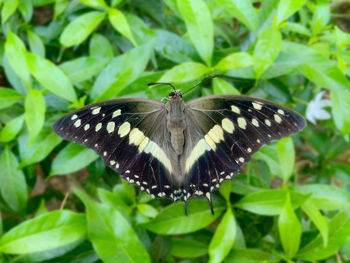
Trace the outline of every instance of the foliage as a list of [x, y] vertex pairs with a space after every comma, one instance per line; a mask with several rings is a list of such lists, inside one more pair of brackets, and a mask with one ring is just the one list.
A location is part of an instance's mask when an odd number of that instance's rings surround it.
[[[350, 166], [349, 162], [350, 106], [350, 3], [346, 1], [314, 0], [163, 0], [79, 0], [0, 0], [1, 16], [0, 65], [0, 195], [1, 222], [0, 262], [276, 262], [297, 260], [301, 262], [338, 262], [350, 260]], [[285, 105], [311, 117], [307, 127], [298, 135], [264, 146], [231, 182], [226, 182], [213, 194], [214, 216], [205, 200], [190, 200], [186, 217], [183, 203], [172, 204], [167, 200], [155, 200], [128, 184], [103, 164], [94, 152], [78, 145], [64, 141], [53, 133], [51, 126], [62, 114], [89, 103], [123, 96], [161, 99], [170, 91], [168, 86], [147, 87], [147, 83], [159, 81], [172, 82], [184, 92], [204, 78], [218, 73], [224, 75], [186, 94], [185, 99], [212, 94], [244, 94], [266, 98]], [[316, 96], [321, 89], [326, 92]]]

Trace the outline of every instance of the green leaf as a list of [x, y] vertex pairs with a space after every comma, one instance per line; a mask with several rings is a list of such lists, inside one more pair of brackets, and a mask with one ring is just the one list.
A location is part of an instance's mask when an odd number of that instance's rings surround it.
[[328, 246], [324, 248], [324, 243], [321, 235], [319, 235], [314, 239], [306, 245], [300, 249], [298, 253], [295, 257], [301, 260], [313, 261], [325, 259], [333, 255], [343, 246], [349, 241], [350, 235], [350, 220], [349, 209], [339, 212], [328, 224], [329, 233], [328, 236]]
[[110, 43], [106, 37], [100, 34], [94, 33], [91, 38], [90, 40], [89, 47], [89, 53], [90, 57], [91, 57], [99, 59], [104, 59], [109, 60], [113, 58], [113, 51], [112, 47]]
[[[277, 189], [273, 190], [263, 190], [258, 192], [254, 192], [245, 196], [236, 203], [235, 206], [240, 208], [257, 214], [270, 216], [275, 215], [279, 215], [284, 207], [286, 200], [288, 191]], [[308, 196], [300, 194], [296, 192], [291, 192], [291, 200], [294, 208], [299, 207], [308, 197]]]
[[82, 43], [90, 34], [101, 22], [105, 17], [107, 13], [95, 11], [91, 11], [80, 16], [68, 24], [62, 33], [60, 37], [60, 41], [62, 45], [68, 47]]
[[180, 13], [184, 20], [191, 40], [200, 56], [206, 63], [209, 67], [211, 64], [212, 53], [213, 51], [214, 39], [213, 24], [210, 12], [206, 3], [204, 0], [190, 1], [192, 0], [177, 0], [177, 6]]
[[228, 82], [224, 80], [219, 78], [215, 78], [214, 80], [213, 78], [213, 93], [216, 94], [225, 94], [240, 95], [240, 92], [232, 85]]
[[21, 159], [20, 167], [21, 167], [38, 162], [44, 159], [53, 149], [56, 146], [63, 140], [53, 132], [50, 127], [48, 128], [43, 128], [34, 142], [32, 146], [29, 146], [29, 137], [27, 133], [19, 137], [19, 147]]
[[256, 32], [258, 23], [256, 12], [254, 9], [251, 1], [231, 0], [217, 0], [221, 7], [222, 7], [231, 15], [235, 17], [241, 22], [249, 29], [254, 32]]
[[0, 142], [8, 142], [14, 139], [18, 133], [19, 133], [22, 128], [24, 119], [24, 115], [23, 114], [19, 116], [15, 118], [14, 118], [7, 123], [6, 126], [1, 129], [0, 134]]
[[194, 62], [186, 62], [172, 68], [165, 73], [159, 80], [159, 82], [166, 82], [179, 83], [188, 82], [194, 80], [196, 80], [202, 77], [210, 71], [208, 67], [203, 64]]
[[328, 241], [328, 227], [327, 223], [325, 219], [322, 215], [312, 199], [307, 199], [301, 206], [303, 210], [307, 215], [313, 222], [319, 230], [321, 234], [323, 241], [324, 248], [325, 247], [327, 247]]
[[9, 62], [12, 68], [21, 79], [26, 82], [27, 85], [31, 84], [30, 83], [30, 77], [26, 59], [26, 50], [25, 46], [23, 42], [20, 38], [10, 31], [8, 31], [7, 38], [5, 45], [5, 52]]
[[287, 182], [290, 177], [293, 173], [294, 169], [295, 157], [295, 153], [293, 140], [289, 137], [287, 137], [278, 141], [277, 142], [276, 147], [278, 158], [279, 161], [281, 174], [280, 175], [285, 183]]
[[288, 192], [285, 202], [283, 209], [282, 209], [278, 219], [278, 227], [281, 240], [283, 248], [288, 258], [292, 258], [296, 253], [299, 249], [302, 231], [302, 228], [298, 218], [295, 214], [291, 202], [290, 198], [290, 194]]
[[332, 91], [335, 90], [341, 91], [344, 90], [349, 90], [350, 84], [344, 75], [336, 65], [331, 61], [315, 50], [304, 45], [287, 41], [283, 41], [283, 50], [290, 53], [299, 58], [302, 62], [298, 69], [299, 71], [312, 81], [320, 86]]
[[33, 5], [32, 0], [21, 0], [20, 3], [18, 7], [18, 9], [22, 15], [22, 16], [26, 22], [29, 22], [31, 20], [33, 13]]
[[77, 171], [85, 167], [98, 158], [98, 155], [94, 151], [83, 146], [75, 143], [70, 143], [64, 148], [60, 151], [52, 163], [50, 172], [50, 176], [55, 175], [62, 175], [72, 173]]
[[2, 24], [6, 24], [5, 23], [8, 19], [8, 18], [12, 16], [16, 10], [19, 4], [19, 0], [12, 0], [4, 2], [4, 5], [1, 12]]
[[203, 256], [207, 254], [208, 250], [207, 245], [202, 243], [195, 240], [183, 239], [178, 238], [174, 238], [172, 239], [171, 240], [170, 251], [169, 253], [173, 256], [180, 258], [195, 258]]
[[101, 188], [98, 188], [98, 196], [102, 203], [114, 208], [116, 210], [123, 210], [126, 214], [130, 214], [133, 208], [133, 207], [128, 205], [133, 202], [130, 200], [123, 186], [124, 185], [116, 185], [113, 190], [113, 192], [108, 191]]
[[0, 88], [0, 109], [4, 109], [9, 107], [11, 106], [19, 101], [21, 101], [24, 97], [16, 91], [12, 89], [8, 88]]
[[61, 70], [65, 73], [70, 80], [72, 84], [76, 84], [89, 79], [91, 78], [103, 69], [103, 68], [108, 61], [107, 59], [96, 58], [92, 57], [80, 57], [73, 60], [63, 63], [59, 66]]
[[[27, 93], [28, 91], [28, 87], [26, 83], [17, 75], [11, 66], [7, 58], [6, 54], [4, 54], [3, 59], [3, 65], [7, 80], [16, 91], [23, 95]], [[1, 102], [1, 97], [0, 100]]]
[[270, 67], [276, 59], [282, 48], [282, 37], [280, 31], [272, 27], [268, 27], [262, 32], [258, 38], [256, 45], [254, 49], [254, 55], [255, 59], [254, 68], [257, 80], [259, 79], [266, 69]]
[[79, 190], [74, 191], [85, 204], [87, 211], [88, 235], [93, 244], [95, 250], [99, 255], [102, 261], [107, 262], [136, 262], [151, 262], [149, 255], [130, 224], [119, 211], [105, 205], [97, 203], [91, 200]]
[[277, 161], [278, 159], [276, 148], [274, 145], [265, 145], [254, 155], [254, 159], [261, 160], [265, 161], [269, 168], [272, 175], [276, 175], [277, 176], [281, 174], [279, 162]]
[[209, 262], [222, 262], [229, 252], [233, 246], [235, 241], [236, 233], [236, 224], [234, 216], [230, 207], [229, 207], [223, 217], [223, 218], [218, 226], [212, 239], [209, 246]]
[[211, 223], [218, 218], [224, 209], [224, 207], [214, 207], [214, 213], [212, 215], [207, 201], [203, 200], [191, 200], [188, 204], [188, 215], [185, 214], [185, 209], [183, 203], [175, 203], [167, 207], [158, 214], [153, 220], [143, 226], [152, 232], [164, 235], [176, 235], [188, 233], [193, 232], [205, 227]]
[[40, 56], [45, 57], [45, 47], [41, 39], [35, 32], [28, 30], [27, 33], [28, 38], [28, 42], [30, 47], [31, 52]]
[[329, 185], [315, 184], [309, 184], [311, 185], [298, 186], [294, 188], [295, 191], [302, 194], [313, 194], [309, 198], [319, 209], [327, 211], [330, 210], [344, 209], [350, 202], [350, 197], [345, 191], [340, 188], [333, 186]]
[[0, 252], [8, 254], [26, 254], [47, 251], [54, 249], [58, 249], [82, 239], [86, 234], [86, 222], [85, 215], [79, 214], [64, 210], [59, 210], [50, 212], [22, 223], [13, 228], [3, 236], [0, 242]]
[[336, 126], [344, 136], [349, 134], [350, 132], [350, 118], [349, 120], [350, 112], [350, 90], [348, 89], [347, 89], [340, 90], [333, 90], [331, 91], [332, 113], [334, 121]]
[[31, 53], [27, 53], [27, 62], [31, 73], [40, 83], [44, 87], [52, 92], [56, 95], [66, 100], [73, 102], [77, 100], [76, 94], [73, 88], [71, 83], [66, 75], [54, 64], [50, 61], [44, 58], [37, 55]]
[[153, 218], [157, 216], [158, 212], [158, 210], [156, 210], [153, 206], [146, 204], [138, 204], [137, 207], [138, 211], [142, 214], [147, 217], [149, 217]]
[[236, 52], [238, 53], [233, 53], [225, 57], [218, 62], [214, 68], [217, 70], [228, 71], [228, 70], [239, 69], [249, 67], [253, 65], [254, 63], [252, 56], [245, 52]]
[[127, 20], [122, 12], [117, 9], [113, 8], [110, 8], [108, 12], [108, 16], [111, 23], [116, 30], [131, 41], [134, 45], [135, 46], [136, 46], [136, 42], [135, 39], [134, 39]]
[[277, 23], [279, 24], [292, 15], [299, 9], [308, 1], [306, 0], [280, 0], [277, 9]]
[[236, 248], [226, 257], [225, 262], [233, 262], [231, 263], [238, 262], [243, 262], [247, 263], [262, 262], [266, 263], [275, 262], [280, 262], [280, 261], [275, 255], [256, 249]]
[[13, 211], [19, 212], [23, 210], [26, 206], [27, 200], [27, 187], [23, 171], [18, 169], [18, 162], [15, 155], [11, 151], [8, 147], [5, 147], [0, 157], [0, 190], [2, 198]]
[[107, 5], [104, 0], [78, 0], [82, 3], [89, 7], [95, 8], [99, 8], [99, 7], [108, 9], [108, 5]]
[[39, 90], [33, 89], [31, 88], [28, 93], [25, 100], [25, 120], [26, 124], [29, 134], [29, 143], [32, 144], [40, 132], [44, 124], [45, 116], [45, 101], [43, 96]]
[[151, 47], [154, 43], [150, 43], [145, 45], [139, 46], [115, 58], [109, 63], [105, 69], [101, 71], [95, 82], [91, 92], [91, 97], [96, 101], [109, 99], [116, 95], [120, 92], [129, 84], [138, 78], [143, 72], [149, 60], [151, 52]]

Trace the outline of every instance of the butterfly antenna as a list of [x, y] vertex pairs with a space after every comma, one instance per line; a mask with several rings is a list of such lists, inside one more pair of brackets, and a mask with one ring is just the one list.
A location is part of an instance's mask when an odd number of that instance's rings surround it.
[[149, 86], [158, 85], [167, 85], [171, 86], [174, 91], [177, 89], [170, 83], [162, 82], [152, 82], [154, 83], [150, 83], [146, 84]]
[[199, 82], [199, 83], [192, 87], [183, 94], [184, 95], [190, 91], [197, 87], [205, 82], [206, 82], [212, 79], [217, 77], [221, 77], [221, 75], [219, 74], [215, 74], [217, 75], [214, 75], [203, 80]]

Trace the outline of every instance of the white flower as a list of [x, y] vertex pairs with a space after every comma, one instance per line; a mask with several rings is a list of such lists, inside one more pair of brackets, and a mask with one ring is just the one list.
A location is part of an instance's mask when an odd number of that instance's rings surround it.
[[331, 101], [326, 99], [322, 100], [323, 94], [324, 96], [325, 91], [321, 91], [316, 94], [316, 95], [314, 99], [308, 104], [306, 112], [306, 118], [311, 122], [316, 125], [316, 120], [326, 120], [331, 118], [331, 117], [330, 113], [325, 110], [324, 107], [328, 107], [331, 106]]

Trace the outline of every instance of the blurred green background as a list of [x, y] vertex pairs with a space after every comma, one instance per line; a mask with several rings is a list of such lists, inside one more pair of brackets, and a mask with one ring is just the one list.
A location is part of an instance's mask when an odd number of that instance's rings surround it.
[[[94, 0], [67, 1], [63, 0], [0, 0], [1, 15], [0, 58], [0, 262], [263, 262], [350, 262], [350, 153], [349, 149], [350, 119], [350, 1], [306, 0]], [[268, 99], [294, 109], [308, 119], [308, 125], [300, 134], [264, 146], [231, 182], [225, 182], [213, 195], [215, 214], [211, 214], [207, 201], [203, 199], [190, 199], [189, 216], [184, 215], [184, 204], [154, 199], [129, 185], [103, 163], [94, 152], [76, 144], [64, 141], [53, 133], [51, 124], [65, 113], [89, 103], [123, 96], [161, 99], [169, 93], [169, 86], [148, 87], [147, 83], [159, 81], [171, 82], [184, 92], [204, 78], [221, 73], [224, 78], [217, 78], [188, 93], [184, 100], [211, 94], [244, 94]]]

